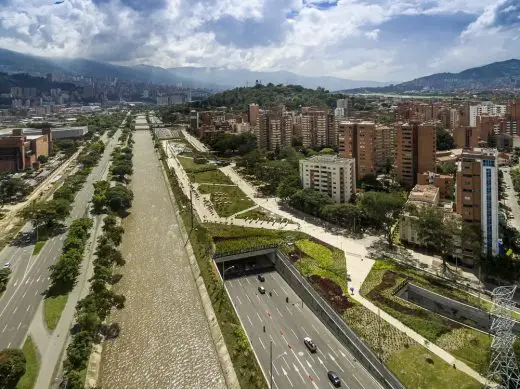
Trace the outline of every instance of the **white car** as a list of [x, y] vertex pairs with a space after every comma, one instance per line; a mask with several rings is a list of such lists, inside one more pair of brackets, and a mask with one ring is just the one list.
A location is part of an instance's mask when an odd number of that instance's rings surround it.
[[3, 269], [10, 269], [11, 267], [11, 263], [9, 262], [5, 262], [4, 267], [3, 265]]

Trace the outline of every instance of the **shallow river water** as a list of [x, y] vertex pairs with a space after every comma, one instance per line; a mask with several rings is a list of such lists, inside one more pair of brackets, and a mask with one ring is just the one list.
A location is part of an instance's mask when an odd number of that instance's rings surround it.
[[134, 135], [134, 173], [131, 185], [135, 197], [130, 215], [123, 221], [125, 232], [122, 245], [122, 251], [127, 264], [119, 270], [124, 276], [114, 290], [127, 296], [125, 309], [113, 313], [110, 320], [120, 323], [122, 330], [119, 338], [104, 343], [100, 381], [99, 385], [106, 389], [129, 388], [222, 389], [226, 386], [197, 289], [183, 244], [174, 210], [169, 199], [166, 185], [161, 172], [160, 163], [155, 156], [151, 135], [148, 131], [136, 131]]

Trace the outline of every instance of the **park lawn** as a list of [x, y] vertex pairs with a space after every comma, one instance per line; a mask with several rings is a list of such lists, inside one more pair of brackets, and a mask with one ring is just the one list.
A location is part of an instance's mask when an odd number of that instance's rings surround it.
[[221, 217], [228, 217], [236, 213], [252, 207], [256, 204], [253, 201], [249, 199], [245, 193], [241, 189], [236, 186], [229, 186], [207, 185], [203, 184], [198, 187], [199, 192], [203, 194], [210, 194], [210, 199], [217, 214]]
[[209, 168], [209, 164], [196, 164], [192, 158], [179, 155], [177, 157], [182, 166], [186, 172], [189, 172], [202, 166], [208, 165]]
[[26, 360], [26, 369], [25, 373], [17, 384], [16, 389], [31, 389], [34, 387], [40, 367], [40, 357], [36, 346], [33, 342], [31, 337], [29, 335], [25, 341], [22, 350], [25, 356]]
[[207, 171], [194, 173], [190, 174], [193, 178], [189, 177], [193, 182], [202, 184], [206, 183], [215, 184], [234, 185], [232, 181], [225, 174], [218, 170], [209, 170]]
[[54, 330], [58, 323], [64, 308], [66, 304], [68, 299], [68, 295], [59, 295], [55, 296], [51, 296], [44, 299], [44, 316], [47, 327], [50, 330]]
[[260, 209], [253, 209], [235, 216], [238, 219], [246, 219], [263, 221], [270, 222], [281, 222], [279, 223], [289, 222], [287, 219], [275, 216], [271, 216], [266, 212]]
[[452, 367], [447, 363], [423, 347], [417, 344], [402, 349], [391, 356], [388, 360], [386, 364], [399, 380], [409, 388], [420, 389], [481, 389], [483, 385], [464, 373]]
[[45, 240], [41, 241], [36, 242], [33, 252], [33, 255], [38, 255], [44, 246], [46, 242]]

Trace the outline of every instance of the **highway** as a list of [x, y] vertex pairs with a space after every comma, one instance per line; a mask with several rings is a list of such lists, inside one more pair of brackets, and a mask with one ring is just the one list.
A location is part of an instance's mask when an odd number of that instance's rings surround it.
[[[254, 274], [224, 281], [226, 287], [265, 374], [269, 380], [270, 366], [270, 345], [272, 341], [273, 375], [273, 387], [279, 389], [305, 388], [320, 389], [334, 387], [327, 377], [327, 371], [332, 370], [338, 374], [342, 382], [341, 388], [352, 389], [373, 389], [381, 387], [340, 342], [330, 332], [306, 305], [302, 304], [298, 296], [275, 270], [264, 274], [265, 282], [260, 282]], [[303, 342], [305, 336], [310, 336], [318, 348], [317, 353], [311, 354]], [[267, 293], [262, 295], [257, 291], [260, 285], [265, 287]], [[285, 302], [288, 296], [289, 303]], [[272, 290], [272, 296], [268, 295]]]
[[[49, 286], [48, 269], [60, 255], [67, 231], [48, 240], [37, 257], [32, 255], [34, 247], [34, 235], [32, 225], [28, 223], [21, 229], [28, 237], [28, 241], [23, 248], [13, 244], [4, 248], [0, 253], [0, 263], [3, 267], [4, 262], [9, 261], [12, 265], [12, 271], [7, 288], [0, 300], [0, 349], [21, 347], [36, 311], [43, 298], [43, 293]], [[77, 194], [69, 218], [64, 222], [68, 226], [74, 220], [87, 214], [89, 203], [93, 194], [93, 183], [100, 180], [109, 169], [110, 155], [116, 145], [120, 130], [108, 142], [103, 155], [98, 164], [92, 171], [83, 187]]]

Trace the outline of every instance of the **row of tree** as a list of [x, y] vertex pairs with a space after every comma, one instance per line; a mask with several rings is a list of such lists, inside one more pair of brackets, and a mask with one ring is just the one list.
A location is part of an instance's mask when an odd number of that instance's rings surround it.
[[108, 286], [118, 281], [122, 277], [113, 275], [112, 270], [114, 266], [123, 266], [125, 262], [118, 248], [121, 242], [124, 231], [118, 224], [117, 218], [113, 215], [109, 215], [104, 218], [103, 235], [99, 238], [94, 261], [94, 274], [90, 281], [90, 293], [83, 299], [79, 301], [76, 307], [75, 317], [78, 329], [72, 336], [71, 342], [67, 348], [64, 364], [64, 377], [67, 383], [67, 388], [74, 389], [83, 388], [85, 376], [81, 372], [86, 368], [92, 348], [93, 343], [99, 341], [100, 335], [115, 337], [119, 334], [119, 326], [116, 322], [108, 326], [103, 324], [112, 308], [123, 309], [125, 301], [125, 296], [114, 293]]
[[[92, 348], [93, 343], [99, 341], [101, 336], [105, 336], [109, 338], [118, 336], [120, 328], [118, 322], [107, 325], [104, 322], [113, 308], [120, 309], [124, 307], [125, 297], [113, 292], [110, 287], [121, 279], [121, 275], [112, 274], [114, 266], [123, 266], [125, 262], [121, 253], [118, 248], [121, 243], [124, 230], [119, 224], [115, 214], [111, 213], [104, 218], [103, 227], [103, 235], [98, 239], [94, 262], [94, 273], [90, 281], [90, 293], [77, 304], [75, 317], [79, 330], [72, 335], [72, 340], [67, 349], [67, 357], [64, 363], [64, 377], [67, 383], [67, 388], [74, 389], [84, 388], [84, 376], [82, 372], [86, 368]], [[120, 182], [113, 186], [107, 181], [94, 182], [93, 213], [114, 212], [119, 213], [131, 207], [133, 192]], [[111, 170], [114, 178], [119, 179], [123, 176], [132, 175], [132, 153], [133, 143], [132, 136], [133, 124], [125, 126], [119, 141], [124, 147], [118, 147], [112, 155], [112, 161]], [[131, 168], [120, 175], [115, 173], [115, 166], [128, 166]]]
[[81, 218], [72, 222], [69, 228], [68, 234], [63, 246], [62, 254], [54, 264], [49, 268], [50, 272], [50, 279], [51, 283], [46, 296], [54, 296], [69, 293], [73, 288], [80, 273], [80, 268], [85, 248], [93, 223], [92, 219], [88, 218]]
[[22, 199], [30, 193], [31, 188], [23, 179], [6, 175], [0, 176], [0, 206], [13, 200], [17, 201]]

